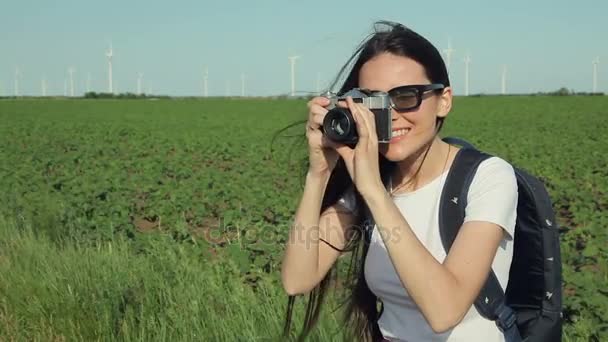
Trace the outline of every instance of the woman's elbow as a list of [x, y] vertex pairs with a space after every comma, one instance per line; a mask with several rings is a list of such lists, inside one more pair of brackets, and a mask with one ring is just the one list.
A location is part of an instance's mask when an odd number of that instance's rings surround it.
[[453, 328], [456, 325], [450, 324], [447, 322], [435, 321], [437, 322], [430, 322], [430, 326], [433, 332], [437, 334], [441, 334], [446, 332]]
[[301, 289], [294, 284], [288, 281], [283, 277], [282, 278], [282, 286], [284, 291], [285, 291], [288, 296], [293, 296], [301, 294]]
[[283, 289], [288, 296], [294, 296], [308, 293], [311, 289], [307, 289], [301, 281], [297, 281], [291, 277], [283, 270], [281, 273], [281, 281]]
[[295, 284], [293, 284], [289, 283], [283, 280], [282, 282], [283, 288], [287, 295], [290, 296], [294, 296], [298, 295], [307, 294], [311, 290]]
[[439, 334], [444, 333], [452, 329], [460, 323], [464, 317], [464, 313], [456, 312], [448, 312], [448, 310], [445, 310], [429, 320], [429, 324], [434, 333]]

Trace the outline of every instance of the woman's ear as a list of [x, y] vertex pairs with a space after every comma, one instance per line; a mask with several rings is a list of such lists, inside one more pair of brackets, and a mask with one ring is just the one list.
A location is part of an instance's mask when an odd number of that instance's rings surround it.
[[438, 108], [437, 117], [440, 118], [445, 118], [451, 110], [453, 96], [452, 98], [452, 88], [450, 87], [446, 87], [443, 91], [439, 98], [438, 104]]

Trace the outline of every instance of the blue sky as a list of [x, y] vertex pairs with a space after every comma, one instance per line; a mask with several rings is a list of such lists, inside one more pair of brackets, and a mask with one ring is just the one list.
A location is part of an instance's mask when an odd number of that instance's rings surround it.
[[599, 55], [598, 89], [608, 93], [608, 0], [584, 1], [450, 1], [300, 1], [284, 0], [168, 1], [0, 0], [0, 95], [13, 94], [15, 67], [20, 69], [20, 94], [36, 95], [41, 94], [41, 78], [46, 77], [49, 94], [63, 94], [68, 67], [73, 66], [76, 94], [84, 92], [87, 77], [90, 73], [92, 90], [107, 90], [107, 63], [104, 54], [111, 40], [114, 50], [114, 80], [116, 90], [136, 92], [137, 73], [143, 73], [143, 91], [174, 95], [200, 95], [202, 91], [202, 74], [205, 66], [209, 68], [209, 95], [225, 95], [228, 82], [232, 96], [241, 93], [241, 74], [246, 74], [246, 91], [248, 95], [268, 95], [288, 92], [290, 88], [290, 68], [287, 56], [294, 54], [301, 56], [296, 65], [296, 90], [315, 92], [318, 74], [323, 86], [332, 79], [356, 46], [371, 29], [374, 21], [384, 19], [401, 22], [425, 36], [442, 51], [450, 38], [454, 51], [450, 76], [457, 95], [464, 92], [464, 55], [469, 50], [472, 61], [470, 68], [470, 93], [496, 93], [500, 91], [501, 65], [508, 65], [507, 92], [551, 91], [563, 86], [580, 91], [590, 91], [592, 86], [592, 59]]

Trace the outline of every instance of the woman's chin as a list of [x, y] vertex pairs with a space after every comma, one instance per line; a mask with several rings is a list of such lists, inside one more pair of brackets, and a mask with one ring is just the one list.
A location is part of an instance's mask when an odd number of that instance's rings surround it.
[[399, 162], [404, 160], [408, 158], [413, 152], [410, 146], [405, 145], [401, 143], [392, 143], [390, 144], [384, 144], [380, 150], [380, 151], [387, 160], [394, 162]]
[[425, 151], [429, 144], [432, 144], [433, 140], [438, 138], [432, 135], [428, 137], [424, 137], [420, 135], [409, 135], [403, 139], [399, 139], [387, 144], [382, 144], [379, 147], [379, 152], [388, 160], [392, 162], [399, 162], [410, 159], [414, 156], [418, 156]]

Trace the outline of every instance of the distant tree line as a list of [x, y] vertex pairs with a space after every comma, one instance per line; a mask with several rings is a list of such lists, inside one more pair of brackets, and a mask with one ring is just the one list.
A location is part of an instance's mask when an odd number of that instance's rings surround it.
[[495, 96], [603, 96], [607, 94], [600, 92], [578, 92], [574, 90], [569, 89], [565, 87], [562, 87], [556, 90], [546, 92], [524, 93], [497, 94], [489, 94], [483, 93], [471, 94], [470, 97]]
[[91, 99], [135, 99], [158, 98], [169, 98], [169, 96], [163, 95], [141, 94], [129, 93], [131, 92], [114, 94], [115, 93], [93, 92], [87, 92], [84, 94], [84, 98]]
[[585, 96], [601, 96], [606, 95], [602, 92], [577, 92], [573, 90], [571, 90], [565, 87], [562, 87], [554, 91], [545, 93], [539, 92], [535, 94], [537, 95], [541, 95], [560, 96], [580, 95]]

